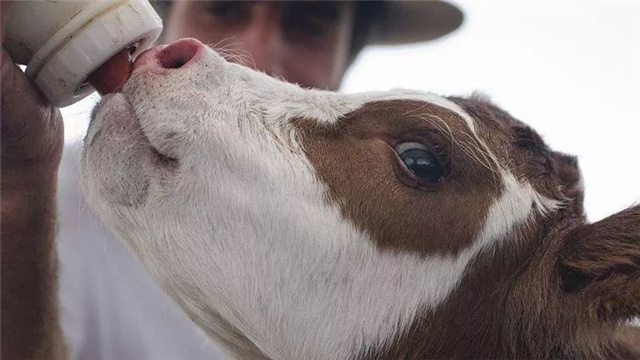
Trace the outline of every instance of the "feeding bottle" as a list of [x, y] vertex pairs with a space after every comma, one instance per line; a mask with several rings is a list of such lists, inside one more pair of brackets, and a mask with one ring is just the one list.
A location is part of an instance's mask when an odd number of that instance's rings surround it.
[[17, 1], [12, 4], [6, 25], [5, 48], [16, 63], [26, 65], [25, 73], [42, 91], [53, 104], [61, 107], [72, 104], [89, 95], [94, 89], [87, 80], [92, 73], [108, 60], [118, 54], [125, 52], [127, 56], [135, 56], [152, 45], [162, 32], [162, 21], [147, 0], [36, 0], [34, 1]]

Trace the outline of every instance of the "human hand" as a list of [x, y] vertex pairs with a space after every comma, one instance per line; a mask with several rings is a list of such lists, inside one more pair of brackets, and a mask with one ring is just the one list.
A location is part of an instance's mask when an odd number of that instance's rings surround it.
[[[1, 334], [0, 358], [36, 358], [61, 359], [66, 356], [59, 320], [57, 297], [57, 260], [55, 243], [56, 225], [56, 200], [57, 170], [60, 162], [63, 145], [63, 126], [60, 111], [47, 101], [12, 60], [3, 47], [0, 57], [0, 97], [1, 205], [0, 276], [2, 304], [1, 313], [3, 330]], [[4, 42], [6, 21], [9, 15], [10, 1], [0, 1], [0, 39]]]
[[[1, 85], [0, 94], [1, 99], [0, 108], [2, 172], [3, 189], [5, 185], [20, 184], [28, 185], [32, 177], [42, 180], [55, 178], [61, 155], [63, 144], [63, 124], [60, 111], [50, 103], [28, 79], [3, 48], [0, 57], [0, 81]], [[1, 30], [0, 37], [4, 43], [6, 21], [8, 16], [11, 3], [7, 1], [0, 1], [0, 20]]]

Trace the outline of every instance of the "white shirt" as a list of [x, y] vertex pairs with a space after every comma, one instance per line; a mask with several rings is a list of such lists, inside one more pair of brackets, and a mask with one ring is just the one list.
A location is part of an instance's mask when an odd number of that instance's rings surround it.
[[224, 359], [223, 354], [186, 315], [151, 279], [147, 272], [115, 237], [102, 224], [86, 203], [80, 187], [79, 159], [82, 142], [79, 138], [66, 144], [59, 173], [58, 209], [59, 223], [58, 241], [60, 285], [59, 290], [62, 325], [71, 359], [137, 359]]

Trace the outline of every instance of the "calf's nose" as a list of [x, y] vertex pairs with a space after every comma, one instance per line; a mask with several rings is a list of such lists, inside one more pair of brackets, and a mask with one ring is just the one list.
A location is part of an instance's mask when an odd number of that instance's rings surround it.
[[195, 60], [197, 54], [203, 50], [204, 46], [200, 41], [190, 38], [179, 40], [167, 46], [160, 50], [157, 56], [158, 62], [163, 68], [170, 69], [178, 69], [188, 65], [191, 62]]
[[183, 68], [196, 61], [204, 51], [205, 47], [200, 41], [192, 38], [184, 38], [176, 41], [168, 45], [155, 47], [141, 54], [135, 61], [133, 66], [134, 70], [144, 68], [174, 70]]
[[125, 49], [115, 55], [96, 70], [89, 76], [88, 81], [103, 95], [109, 93], [119, 91], [130, 76], [133, 70], [143, 68], [173, 70], [183, 68], [196, 61], [204, 51], [205, 47], [200, 41], [192, 38], [184, 38], [176, 41], [168, 45], [155, 47], [148, 50], [139, 55], [132, 67], [130, 56], [130, 49]]

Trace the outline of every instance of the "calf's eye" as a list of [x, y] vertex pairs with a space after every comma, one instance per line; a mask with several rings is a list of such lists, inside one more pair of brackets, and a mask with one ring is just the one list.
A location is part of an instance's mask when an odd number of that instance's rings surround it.
[[445, 174], [445, 169], [436, 156], [423, 144], [415, 142], [405, 142], [397, 145], [395, 150], [404, 164], [407, 170], [413, 174], [418, 180], [425, 182], [432, 183], [444, 180]]

